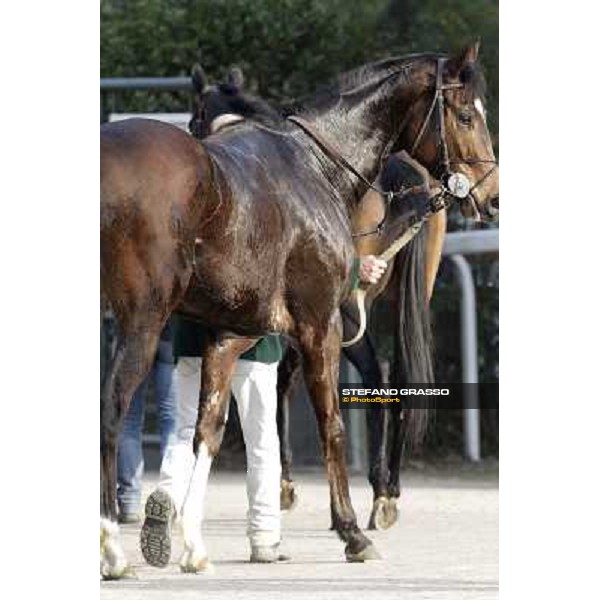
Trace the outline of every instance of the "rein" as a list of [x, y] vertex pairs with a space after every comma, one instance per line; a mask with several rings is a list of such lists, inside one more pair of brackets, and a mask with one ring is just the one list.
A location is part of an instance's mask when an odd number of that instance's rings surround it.
[[301, 129], [321, 147], [329, 156], [333, 162], [349, 171], [357, 177], [361, 181], [371, 189], [384, 196], [393, 196], [397, 193], [393, 192], [386, 192], [375, 186], [370, 182], [343, 156], [338, 148], [337, 148], [320, 133], [306, 120], [298, 116], [291, 115], [286, 118]]
[[[334, 163], [350, 172], [371, 189], [385, 198], [385, 213], [383, 218], [374, 230], [364, 233], [352, 234], [353, 238], [370, 236], [376, 234], [381, 236], [389, 215], [389, 207], [394, 198], [402, 198], [412, 193], [426, 192], [429, 188], [425, 185], [414, 186], [396, 191], [384, 191], [370, 182], [343, 156], [339, 150], [307, 121], [299, 116], [290, 115], [287, 119], [295, 124], [301, 129], [323, 149]], [[440, 193], [430, 199], [428, 209], [422, 220], [437, 212], [446, 208], [451, 204], [451, 200], [445, 197], [453, 195], [447, 190], [443, 189]]]

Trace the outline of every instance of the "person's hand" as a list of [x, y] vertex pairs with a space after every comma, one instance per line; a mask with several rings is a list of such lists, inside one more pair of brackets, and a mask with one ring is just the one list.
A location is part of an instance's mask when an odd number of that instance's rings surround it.
[[372, 255], [368, 255], [366, 256], [360, 257], [360, 262], [359, 277], [362, 282], [374, 284], [377, 283], [387, 268], [387, 262]]

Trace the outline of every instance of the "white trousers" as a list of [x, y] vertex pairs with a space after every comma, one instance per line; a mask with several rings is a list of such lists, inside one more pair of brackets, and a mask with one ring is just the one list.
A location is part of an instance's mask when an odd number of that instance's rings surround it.
[[[236, 400], [246, 448], [247, 460], [247, 492], [249, 508], [247, 515], [247, 532], [251, 545], [272, 545], [280, 542], [280, 478], [281, 472], [279, 442], [276, 421], [277, 399], [276, 389], [277, 379], [277, 363], [268, 364], [238, 359], [232, 378], [232, 392]], [[177, 411], [175, 434], [167, 447], [161, 466], [159, 487], [171, 495], [183, 526], [184, 544], [187, 552], [192, 554], [195, 559], [205, 558], [207, 554], [201, 531], [206, 488], [212, 460], [205, 444], [201, 444], [196, 462], [192, 448], [196, 422], [200, 389], [201, 357], [183, 357], [178, 360], [174, 373], [174, 383]]]

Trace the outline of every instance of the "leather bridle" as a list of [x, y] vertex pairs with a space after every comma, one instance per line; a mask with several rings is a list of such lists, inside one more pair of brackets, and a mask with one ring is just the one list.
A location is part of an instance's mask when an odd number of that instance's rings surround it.
[[[438, 58], [436, 69], [436, 84], [432, 101], [410, 151], [411, 157], [421, 144], [423, 136], [437, 108], [439, 134], [438, 145], [442, 155], [434, 176], [440, 177], [441, 191], [430, 198], [427, 210], [420, 220], [424, 221], [432, 215], [450, 206], [454, 202], [469, 202], [476, 215], [480, 218], [480, 212], [473, 192], [491, 175], [498, 165], [495, 159], [450, 159], [446, 137], [444, 114], [445, 91], [464, 87], [464, 83], [443, 83], [443, 68], [447, 58]], [[345, 159], [339, 150], [307, 121], [299, 116], [291, 115], [286, 118], [295, 124], [320, 146], [334, 163], [350, 172], [371, 189], [380, 194], [385, 200], [385, 212], [382, 221], [371, 231], [352, 235], [355, 237], [363, 237], [371, 235], [381, 235], [389, 215], [390, 204], [396, 198], [401, 198], [414, 191], [414, 188], [402, 188], [397, 191], [385, 191], [372, 184]], [[451, 165], [464, 164], [478, 164], [489, 163], [493, 166], [477, 181], [472, 185], [464, 174], [452, 171]], [[407, 114], [399, 129], [399, 136], [409, 123], [414, 107]], [[461, 190], [456, 187], [448, 186], [454, 176], [456, 181], [462, 181]]]
[[[435, 92], [425, 118], [409, 152], [412, 157], [422, 141], [425, 132], [433, 116], [434, 112], [437, 108], [438, 124], [438, 153], [441, 148], [441, 157], [437, 171], [434, 175], [438, 177], [445, 187], [454, 173], [451, 165], [468, 164], [491, 164], [490, 169], [479, 179], [460, 195], [456, 195], [456, 191], [446, 190], [460, 202], [468, 201], [477, 216], [481, 215], [473, 192], [499, 167], [496, 159], [450, 159], [446, 137], [444, 106], [446, 101], [444, 91], [452, 89], [463, 88], [465, 83], [452, 83], [444, 84], [443, 79], [443, 69], [447, 59], [438, 57], [437, 63]], [[402, 129], [408, 121], [406, 119]]]

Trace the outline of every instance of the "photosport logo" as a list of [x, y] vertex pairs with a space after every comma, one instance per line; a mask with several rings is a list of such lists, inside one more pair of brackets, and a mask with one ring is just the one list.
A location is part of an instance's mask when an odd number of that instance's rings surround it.
[[415, 384], [408, 386], [388, 386], [380, 388], [367, 388], [360, 384], [340, 382], [338, 390], [340, 409], [366, 408], [376, 406], [387, 407], [453, 409], [476, 408], [498, 409], [498, 383], [487, 383], [467, 384], [459, 383], [428, 385]]

